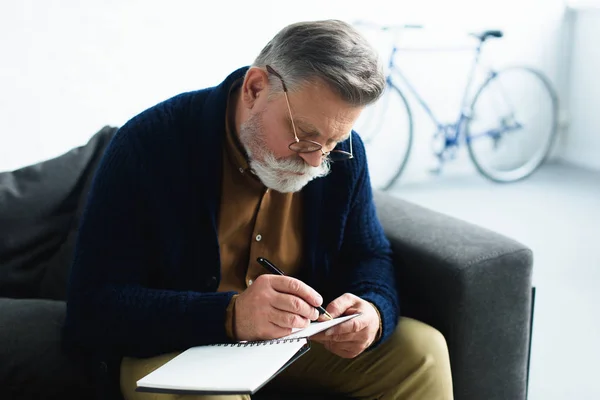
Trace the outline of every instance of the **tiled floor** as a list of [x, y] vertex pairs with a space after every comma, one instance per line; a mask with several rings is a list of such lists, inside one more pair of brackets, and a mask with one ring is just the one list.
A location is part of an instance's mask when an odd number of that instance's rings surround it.
[[537, 289], [532, 351], [529, 400], [589, 400], [600, 399], [600, 173], [588, 171], [566, 165], [554, 164], [546, 166], [525, 181], [503, 185], [493, 184], [478, 176], [456, 178], [444, 175], [425, 183], [398, 184], [391, 192], [395, 195], [419, 204], [494, 230], [521, 241], [534, 250], [534, 266], [533, 281]]

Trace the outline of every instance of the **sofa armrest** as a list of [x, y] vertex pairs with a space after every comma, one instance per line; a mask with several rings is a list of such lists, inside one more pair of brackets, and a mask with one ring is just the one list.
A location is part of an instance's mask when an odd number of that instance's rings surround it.
[[445, 336], [449, 348], [453, 377], [455, 398], [461, 400], [526, 399], [532, 290], [532, 251], [524, 245], [499, 234], [460, 220], [422, 207], [377, 191], [374, 195], [379, 217], [393, 248], [399, 284], [401, 313], [434, 326]]

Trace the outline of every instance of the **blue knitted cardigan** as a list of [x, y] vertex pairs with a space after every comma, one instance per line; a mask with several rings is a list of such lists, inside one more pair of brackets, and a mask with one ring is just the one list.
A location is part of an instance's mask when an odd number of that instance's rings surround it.
[[[95, 376], [118, 392], [118, 372], [122, 356], [147, 357], [204, 344], [228, 341], [225, 330], [225, 310], [235, 292], [216, 292], [220, 278], [220, 258], [217, 229], [221, 189], [222, 148], [227, 97], [230, 86], [248, 70], [246, 66], [232, 73], [218, 86], [177, 95], [138, 114], [121, 127], [109, 145], [95, 174], [81, 221], [69, 283], [66, 318], [63, 329], [63, 341], [67, 350], [84, 351]], [[352, 131], [355, 159], [333, 164], [330, 175], [312, 181], [302, 190], [305, 264], [298, 276], [323, 295], [325, 303], [346, 292], [350, 292], [376, 305], [382, 318], [382, 337], [373, 347], [377, 346], [394, 332], [399, 315], [398, 297], [391, 257], [391, 249], [376, 215], [363, 143], [356, 133]], [[341, 143], [340, 148], [347, 150], [348, 143]]]

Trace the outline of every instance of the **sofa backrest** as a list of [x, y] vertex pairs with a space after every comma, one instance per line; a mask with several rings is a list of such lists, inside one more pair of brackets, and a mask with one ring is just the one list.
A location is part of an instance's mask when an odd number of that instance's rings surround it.
[[0, 297], [65, 299], [66, 287], [80, 215], [96, 168], [108, 144], [116, 132], [118, 128], [106, 126], [98, 132], [84, 145], [73, 149], [58, 157], [13, 171], [0, 173]]

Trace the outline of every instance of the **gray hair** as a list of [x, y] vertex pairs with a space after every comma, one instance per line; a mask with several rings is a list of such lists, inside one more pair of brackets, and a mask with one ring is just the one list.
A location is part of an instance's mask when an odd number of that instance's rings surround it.
[[[251, 66], [264, 68], [268, 64], [282, 76], [289, 90], [295, 90], [309, 82], [321, 79], [346, 102], [355, 106], [366, 106], [376, 101], [382, 94], [385, 84], [385, 79], [378, 55], [374, 49], [361, 34], [349, 24], [338, 20], [322, 20], [324, 21], [301, 22], [288, 25], [276, 34], [261, 51]], [[270, 75], [270, 83], [281, 91], [281, 83], [277, 77]]]

